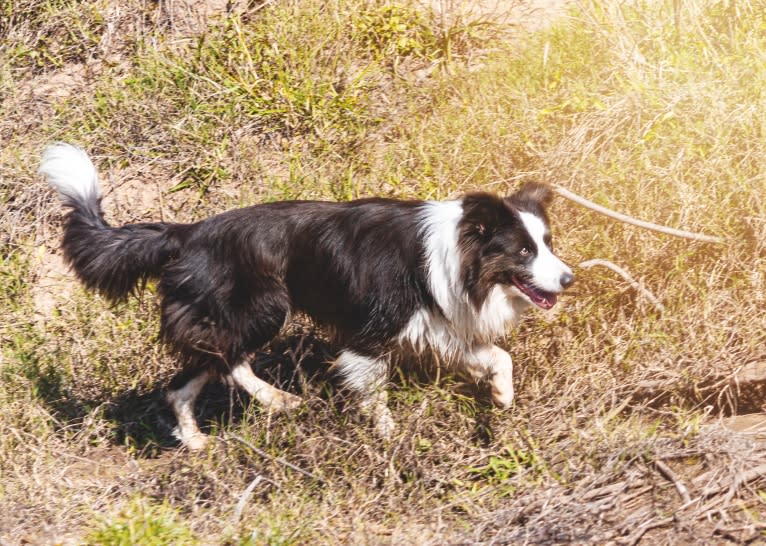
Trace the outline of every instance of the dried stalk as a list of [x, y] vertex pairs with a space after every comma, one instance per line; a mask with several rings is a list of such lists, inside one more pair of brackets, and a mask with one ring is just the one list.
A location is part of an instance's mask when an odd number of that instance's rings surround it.
[[655, 460], [654, 465], [662, 476], [673, 484], [685, 504], [687, 503], [691, 503], [691, 498], [688, 490], [680, 478], [679, 479], [668, 465], [660, 460]]
[[590, 268], [594, 266], [602, 266], [607, 268], [618, 274], [625, 280], [636, 290], [650, 301], [660, 313], [664, 312], [664, 307], [660, 301], [647, 289], [643, 285], [643, 284], [633, 278], [626, 270], [607, 260], [599, 259], [592, 259], [579, 264], [579, 267], [584, 268]]
[[707, 243], [723, 244], [726, 241], [720, 237], [712, 236], [668, 227], [637, 219], [611, 210], [586, 199], [560, 186], [556, 185], [554, 190], [561, 196], [588, 209], [594, 211], [621, 222], [669, 235]]
[[707, 487], [701, 493], [702, 498], [711, 496], [721, 492], [725, 489], [732, 488], [736, 489], [741, 486], [741, 485], [762, 477], [766, 476], [766, 464], [761, 464], [747, 471], [739, 473], [735, 477], [735, 481], [731, 484], [721, 483]]
[[236, 506], [234, 513], [232, 516], [232, 523], [238, 523], [240, 520], [245, 507], [255, 489], [264, 479], [262, 475], [257, 475], [251, 482], [241, 495]]
[[229, 432], [226, 436], [238, 441], [261, 457], [274, 461], [307, 477], [320, 483], [324, 482], [320, 478], [290, 462], [281, 457], [275, 457], [273, 456], [237, 435]]

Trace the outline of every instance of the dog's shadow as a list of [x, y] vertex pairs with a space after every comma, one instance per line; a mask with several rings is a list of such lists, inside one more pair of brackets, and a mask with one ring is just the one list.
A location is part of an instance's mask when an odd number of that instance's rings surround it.
[[[150, 458], [158, 456], [165, 450], [178, 448], [180, 443], [173, 433], [176, 426], [176, 419], [165, 398], [166, 384], [160, 382], [151, 390], [126, 390], [107, 402], [75, 399], [65, 395], [61, 377], [55, 373], [36, 369], [29, 373], [35, 378], [37, 387], [64, 424], [94, 422], [86, 417], [97, 407], [102, 407], [101, 414], [111, 425], [111, 441], [115, 445], [128, 447], [137, 457]], [[257, 354], [252, 366], [258, 376], [286, 391], [300, 396], [307, 400], [321, 401], [334, 407], [333, 414], [342, 413], [349, 407], [350, 396], [333, 373], [331, 364], [338, 355], [321, 333], [313, 329], [294, 326], [285, 334], [277, 338]], [[197, 400], [195, 415], [204, 433], [216, 433], [215, 429], [243, 422], [253, 402], [245, 393], [219, 381], [213, 381], [204, 387]], [[465, 382], [448, 383], [455, 392], [477, 399], [479, 408], [487, 408], [476, 415], [476, 434], [480, 444], [486, 443], [492, 437], [489, 416], [492, 408], [485, 389]], [[399, 362], [396, 367], [401, 373], [392, 375], [391, 382], [394, 389], [412, 384], [430, 385], [440, 381], [436, 369], [414, 362]], [[96, 433], [103, 434], [101, 426]]]
[[[335, 356], [327, 342], [314, 331], [298, 331], [277, 338], [257, 354], [252, 366], [257, 375], [272, 384], [288, 392], [302, 396], [312, 396], [327, 399], [336, 398], [338, 391], [330, 368]], [[124, 392], [111, 402], [105, 411], [105, 417], [115, 425], [114, 443], [129, 446], [140, 456], [153, 457], [163, 450], [181, 445], [173, 433], [177, 420], [165, 401], [165, 386], [158, 386], [151, 391], [140, 393], [134, 390]], [[212, 427], [239, 422], [251, 403], [250, 397], [241, 391], [219, 381], [213, 381], [206, 385], [197, 400], [195, 414], [203, 432], [209, 432]]]

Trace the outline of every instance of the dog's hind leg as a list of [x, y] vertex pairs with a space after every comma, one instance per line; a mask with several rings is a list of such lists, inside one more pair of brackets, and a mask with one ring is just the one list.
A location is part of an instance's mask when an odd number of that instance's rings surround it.
[[376, 434], [383, 439], [390, 439], [396, 427], [394, 420], [387, 404], [388, 394], [386, 388], [389, 372], [389, 362], [384, 358], [365, 356], [350, 350], [343, 350], [335, 362], [334, 367], [343, 379], [343, 384], [359, 398], [359, 403], [362, 413], [369, 416], [373, 423]]
[[266, 382], [255, 375], [250, 364], [253, 355], [248, 354], [238, 361], [231, 371], [231, 377], [236, 385], [253, 397], [266, 408], [270, 411], [280, 411], [293, 409], [299, 406], [303, 400], [300, 397], [286, 392]]
[[184, 371], [180, 372], [171, 382], [167, 395], [167, 400], [177, 418], [177, 427], [174, 434], [182, 443], [186, 447], [191, 450], [200, 450], [207, 444], [207, 436], [200, 431], [194, 413], [195, 400], [204, 386], [210, 380], [211, 372], [205, 369], [194, 374]]

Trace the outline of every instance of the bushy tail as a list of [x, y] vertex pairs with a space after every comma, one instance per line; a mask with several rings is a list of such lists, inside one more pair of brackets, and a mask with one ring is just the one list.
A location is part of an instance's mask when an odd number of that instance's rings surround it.
[[49, 146], [43, 154], [39, 171], [58, 192], [63, 204], [71, 209], [66, 218], [62, 247], [66, 259], [86, 287], [97, 290], [111, 300], [118, 301], [125, 298], [147, 279], [159, 276], [163, 265], [179, 248], [179, 229], [187, 226], [162, 223], [131, 224], [116, 228], [110, 226], [104, 221], [100, 203], [100, 193], [96, 169], [84, 151], [72, 145], [60, 143]]

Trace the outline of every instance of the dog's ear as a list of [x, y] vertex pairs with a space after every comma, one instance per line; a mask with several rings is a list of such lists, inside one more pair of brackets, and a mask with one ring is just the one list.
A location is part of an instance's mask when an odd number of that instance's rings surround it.
[[504, 221], [506, 215], [505, 208], [507, 204], [497, 196], [492, 194], [480, 192], [466, 194], [462, 201], [463, 213], [463, 217], [461, 221], [463, 232], [482, 240], [491, 238], [500, 223]]
[[534, 210], [538, 208], [547, 208], [552, 200], [553, 196], [553, 192], [549, 185], [536, 182], [525, 182], [518, 191], [506, 198], [516, 209], [527, 210]]

